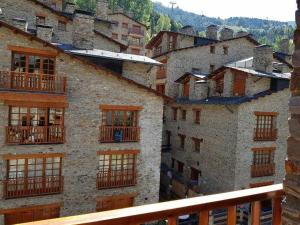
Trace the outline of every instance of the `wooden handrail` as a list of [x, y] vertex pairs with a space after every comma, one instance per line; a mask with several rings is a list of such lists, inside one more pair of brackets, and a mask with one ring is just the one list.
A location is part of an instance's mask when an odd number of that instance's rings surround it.
[[[268, 186], [244, 190], [206, 196], [160, 203], [109, 211], [62, 218], [29, 223], [26, 225], [69, 225], [73, 224], [80, 225], [116, 225], [139, 224], [152, 221], [164, 219], [168, 219], [170, 224], [176, 224], [178, 216], [187, 214], [198, 213], [200, 216], [200, 220], [199, 224], [204, 225], [208, 225], [209, 220], [208, 217], [208, 211], [219, 208], [229, 208], [229, 211], [234, 213], [233, 206], [251, 202], [256, 211], [258, 209], [261, 201], [269, 199], [274, 199], [274, 210], [277, 214], [281, 210], [278, 201], [283, 196], [283, 187], [281, 183], [277, 185]], [[280, 225], [281, 220], [274, 212], [273, 217], [273, 225]], [[231, 225], [234, 220], [230, 214], [228, 220]], [[253, 222], [258, 218], [252, 218]]]
[[66, 94], [67, 88], [67, 79], [68, 78], [50, 74], [29, 73], [25, 72], [4, 71], [0, 71], [0, 89], [12, 90], [33, 91], [45, 92], [49, 93], [62, 94]]
[[261, 128], [255, 128], [254, 131], [254, 140], [257, 141], [273, 141], [277, 139], [277, 135], [278, 131], [277, 129], [269, 128], [271, 129]]

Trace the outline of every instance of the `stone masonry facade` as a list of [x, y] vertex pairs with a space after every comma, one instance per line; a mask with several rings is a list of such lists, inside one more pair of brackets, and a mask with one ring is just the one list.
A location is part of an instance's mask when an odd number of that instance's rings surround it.
[[[67, 77], [68, 84], [67, 95], [68, 106], [65, 110], [65, 118], [66, 136], [64, 144], [36, 145], [5, 145], [5, 128], [8, 124], [8, 104], [0, 104], [0, 133], [1, 155], [10, 154], [28, 154], [63, 153], [62, 168], [62, 174], [64, 178], [64, 190], [62, 194], [1, 200], [0, 210], [55, 203], [62, 203], [60, 216], [95, 212], [97, 197], [118, 195], [136, 192], [135, 205], [153, 203], [158, 201], [159, 185], [159, 172], [161, 157], [160, 149], [161, 145], [163, 104], [163, 99], [155, 94], [116, 76], [105, 70], [98, 69], [74, 57], [61, 52], [55, 59], [56, 67], [56, 73]], [[137, 186], [101, 190], [97, 190], [96, 185], [97, 168], [98, 162], [97, 151], [108, 150], [140, 150], [137, 163]], [[101, 123], [101, 112], [98, 106], [102, 105], [142, 106], [142, 110], [139, 113], [138, 122], [141, 129], [140, 142], [126, 143], [99, 144], [99, 127]], [[26, 37], [22, 34], [17, 34], [12, 30], [2, 26], [1, 31], [0, 54], [0, 70], [9, 70], [11, 66], [11, 51], [7, 50], [8, 45], [37, 49], [56, 51], [53, 47], [45, 47], [44, 43]], [[6, 169], [6, 160], [0, 159], [0, 180], [5, 179]], [[0, 224], [4, 224], [3, 216], [1, 217]], [[3, 194], [3, 185], [0, 191]]]

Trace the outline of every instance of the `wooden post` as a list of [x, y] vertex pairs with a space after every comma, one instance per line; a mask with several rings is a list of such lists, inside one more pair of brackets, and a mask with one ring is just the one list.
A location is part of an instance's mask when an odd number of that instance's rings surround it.
[[199, 225], [209, 225], [209, 211], [205, 210], [200, 212]]
[[236, 211], [236, 206], [232, 206], [228, 208], [228, 212], [227, 215], [228, 213], [227, 220], [227, 225], [236, 225], [236, 220], [237, 216]]
[[251, 219], [252, 222], [251, 225], [260, 225], [260, 221], [261, 209], [261, 203], [258, 201], [252, 203]]

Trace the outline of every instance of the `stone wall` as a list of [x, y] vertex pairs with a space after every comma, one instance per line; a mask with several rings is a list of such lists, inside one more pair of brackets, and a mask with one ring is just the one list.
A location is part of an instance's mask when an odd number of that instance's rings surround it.
[[[166, 113], [167, 119], [165, 126], [165, 130], [171, 131], [172, 157], [184, 163], [185, 163], [185, 172], [186, 179], [190, 179], [190, 166], [194, 167], [202, 172], [202, 176], [200, 180], [200, 187], [201, 193], [209, 194], [229, 191], [234, 189], [234, 181], [235, 159], [235, 146], [237, 135], [237, 107], [230, 107], [230, 110], [223, 106], [219, 105], [184, 105], [172, 104], [168, 106]], [[181, 112], [178, 108], [178, 117], [177, 121], [173, 121], [173, 112], [171, 107], [179, 107], [188, 111], [186, 121], [181, 120]], [[194, 152], [194, 143], [192, 137], [196, 138], [203, 139], [203, 143], [200, 144], [200, 153]], [[194, 114], [193, 109], [201, 109], [200, 124], [194, 124]], [[177, 133], [186, 135], [184, 152], [180, 147], [180, 139]]]
[[[129, 41], [130, 39], [130, 34], [129, 36], [128, 33], [129, 28], [130, 29], [135, 25], [141, 26], [141, 30], [144, 34], [143, 36], [139, 36], [139, 37], [143, 43], [143, 46], [140, 47], [140, 53], [141, 55], [145, 55], [146, 51], [145, 50], [145, 43], [146, 27], [145, 27], [131, 19], [127, 17], [122, 14], [118, 13], [119, 14], [109, 14], [108, 16], [109, 20], [114, 21], [118, 21], [118, 26], [112, 25], [112, 33], [114, 33], [118, 34], [118, 41], [126, 45], [129, 45], [128, 41], [126, 41], [122, 40], [122, 35], [128, 35], [128, 39]], [[122, 23], [126, 23], [128, 24], [128, 28], [122, 28]], [[127, 50], [127, 53], [131, 53], [132, 47], [134, 46], [130, 46]]]
[[[253, 50], [255, 46], [244, 38], [234, 40], [222, 42], [215, 45], [215, 54], [210, 54], [210, 46], [197, 47], [179, 51], [169, 53], [168, 56], [167, 74], [166, 95], [173, 97], [178, 97], [178, 88], [174, 81], [176, 80], [186, 72], [190, 71], [194, 68], [200, 69], [204, 73], [210, 73], [210, 65], [215, 65], [215, 69], [219, 68], [225, 64], [230, 62], [235, 61], [253, 56]], [[223, 46], [228, 46], [228, 55], [224, 55], [223, 50]], [[157, 58], [155, 59], [159, 61], [161, 59]]]
[[155, 88], [156, 71], [157, 67], [156, 66], [139, 63], [128, 62], [124, 62], [123, 65], [123, 71], [122, 75], [125, 77], [130, 79], [145, 86]]
[[[282, 183], [285, 174], [284, 171], [284, 161], [286, 157], [286, 140], [289, 135], [288, 127], [288, 123], [287, 123], [289, 115], [288, 110], [288, 100], [290, 96], [290, 91], [287, 89], [284, 90], [265, 97], [240, 105], [238, 109], [238, 125], [236, 149], [237, 155], [236, 154], [235, 183], [235, 190], [249, 188], [249, 184], [256, 183], [274, 181], [274, 183]], [[251, 178], [251, 168], [253, 157], [252, 148], [275, 147], [275, 157], [274, 161], [276, 167], [274, 176], [257, 178]], [[278, 115], [276, 119], [276, 124], [278, 131], [278, 137], [276, 141], [253, 141], [254, 134], [254, 130], [256, 127], [256, 117], [254, 114], [255, 111], [262, 112], [278, 112]]]
[[286, 194], [286, 200], [283, 204], [283, 225], [295, 225], [300, 223], [300, 182], [299, 184], [300, 176], [300, 159], [299, 148], [300, 142], [299, 140], [300, 136], [299, 132], [300, 128], [300, 115], [299, 117], [300, 100], [300, 60], [300, 1], [297, 0], [296, 23], [296, 30], [294, 36], [295, 51], [293, 55], [293, 62], [294, 70], [292, 74], [291, 87], [292, 97], [290, 100], [290, 108], [291, 116], [289, 119], [289, 123], [290, 135], [288, 141], [287, 155], [286, 168], [286, 179], [284, 185], [284, 190]]
[[[66, 143], [61, 145], [15, 146], [5, 145], [5, 135], [4, 128], [8, 123], [8, 108], [5, 104], [0, 106], [0, 134], [1, 154], [40, 153], [52, 152], [65, 153], [63, 161], [64, 190], [63, 194], [57, 195], [15, 199], [11, 200], [0, 200], [0, 209], [16, 208], [20, 207], [57, 202], [63, 202], [61, 212], [62, 216], [94, 212], [96, 205], [96, 198], [102, 196], [108, 196], [133, 192], [139, 193], [135, 200], [135, 205], [153, 203], [158, 201], [160, 172], [163, 100], [159, 97], [114, 76], [105, 71], [97, 71], [94, 67], [83, 64], [78, 60], [62, 53], [56, 58], [56, 69], [58, 74], [66, 74], [68, 81], [68, 90], [67, 94], [69, 105], [65, 113]], [[121, 150], [123, 149], [140, 149], [137, 166], [138, 174], [138, 184], [133, 187], [110, 189], [100, 191], [96, 189], [97, 160], [97, 150]], [[141, 140], [137, 143], [109, 144], [99, 144], [98, 140], [101, 117], [99, 108], [100, 104], [144, 106], [139, 115], [139, 124], [141, 128]], [[7, 45], [15, 45], [34, 48], [51, 49], [35, 41], [28, 39], [1, 26], [0, 59], [0, 69], [5, 70], [9, 69], [11, 65], [11, 54], [7, 49]], [[6, 172], [5, 162], [0, 159], [0, 180], [4, 179]]]

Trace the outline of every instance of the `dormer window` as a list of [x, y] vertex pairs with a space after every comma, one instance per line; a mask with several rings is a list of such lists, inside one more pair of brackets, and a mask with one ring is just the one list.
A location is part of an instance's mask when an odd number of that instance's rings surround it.
[[36, 18], [36, 24], [41, 25], [45, 25], [46, 21], [46, 17], [41, 15], [37, 15]]

